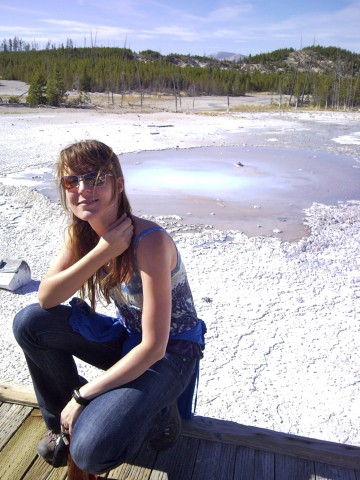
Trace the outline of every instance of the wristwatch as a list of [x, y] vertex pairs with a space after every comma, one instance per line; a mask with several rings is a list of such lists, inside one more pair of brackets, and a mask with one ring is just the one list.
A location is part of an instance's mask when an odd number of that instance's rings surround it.
[[84, 406], [87, 406], [91, 401], [82, 397], [78, 389], [74, 389], [72, 392], [72, 396], [77, 403]]

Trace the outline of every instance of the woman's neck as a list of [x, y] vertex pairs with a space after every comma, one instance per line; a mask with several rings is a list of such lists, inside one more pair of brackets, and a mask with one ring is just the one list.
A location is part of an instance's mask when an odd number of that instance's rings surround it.
[[111, 229], [112, 224], [116, 221], [117, 217], [114, 216], [114, 218], [102, 217], [94, 218], [88, 221], [89, 224], [99, 237], [101, 237], [107, 232]]

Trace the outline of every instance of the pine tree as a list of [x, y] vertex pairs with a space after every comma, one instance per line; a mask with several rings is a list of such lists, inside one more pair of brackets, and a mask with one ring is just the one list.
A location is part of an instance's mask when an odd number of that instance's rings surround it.
[[30, 84], [29, 89], [29, 93], [27, 97], [27, 102], [33, 106], [42, 104], [46, 104], [47, 99], [46, 98], [46, 80], [42, 74], [37, 73]]
[[47, 104], [53, 106], [58, 106], [65, 101], [67, 96], [63, 78], [60, 72], [56, 70], [54, 75], [47, 81], [46, 86], [46, 94]]

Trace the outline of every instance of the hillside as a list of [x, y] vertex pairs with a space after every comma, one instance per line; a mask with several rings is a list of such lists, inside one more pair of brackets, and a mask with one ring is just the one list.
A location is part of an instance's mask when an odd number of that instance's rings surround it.
[[301, 71], [309, 71], [313, 73], [330, 74], [341, 65], [344, 74], [352, 74], [357, 73], [359, 76], [360, 58], [360, 54], [355, 53], [335, 47], [328, 47], [315, 46], [304, 48], [300, 50], [288, 49], [281, 49], [269, 53], [246, 57], [243, 59], [241, 69], [249, 71], [257, 70], [263, 72], [268, 72]]
[[[283, 49], [264, 54], [240, 58], [236, 61], [227, 59], [216, 59], [211, 57], [176, 54], [163, 55], [153, 50], [134, 52], [126, 48], [110, 48], [104, 47], [76, 48], [70, 45], [50, 48], [45, 50], [30, 49], [25, 46], [14, 48], [14, 40], [9, 44], [4, 41], [0, 46], [0, 78], [11, 80], [20, 80], [30, 84], [35, 82], [35, 90], [38, 96], [34, 102], [57, 104], [61, 99], [57, 93], [72, 90], [83, 92], [109, 92], [121, 94], [132, 91], [152, 93], [156, 92], [183, 96], [216, 95], [241, 96], [253, 92], [272, 92], [290, 96], [290, 105], [311, 104], [319, 108], [351, 108], [360, 105], [360, 54], [354, 53], [334, 47], [313, 46], [297, 51], [293, 49]], [[46, 98], [46, 92], [53, 97], [50, 103]]]
[[191, 67], [192, 66], [208, 67], [217, 65], [221, 68], [233, 68], [250, 73], [256, 71], [263, 73], [302, 71], [310, 71], [314, 73], [327, 74], [331, 74], [340, 63], [343, 68], [343, 73], [352, 73], [354, 68], [359, 75], [360, 61], [360, 54], [355, 53], [335, 47], [328, 47], [314, 46], [312, 47], [306, 47], [300, 50], [288, 49], [280, 49], [272, 52], [246, 56], [239, 54], [228, 52], [218, 52], [211, 54], [207, 57], [202, 57], [186, 55], [174, 54], [162, 57], [166, 61], [179, 65]]

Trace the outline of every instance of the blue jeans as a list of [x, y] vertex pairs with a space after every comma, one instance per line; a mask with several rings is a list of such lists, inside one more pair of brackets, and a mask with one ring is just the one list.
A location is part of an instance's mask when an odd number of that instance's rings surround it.
[[[76, 464], [85, 471], [97, 474], [107, 471], [131, 459], [138, 450], [144, 440], [155, 435], [164, 428], [168, 420], [169, 407], [185, 389], [193, 375], [195, 364], [194, 359], [167, 352], [164, 357], [134, 381], [96, 397], [82, 412], [74, 426], [71, 443], [71, 453]], [[121, 358], [121, 351], [124, 338], [107, 343], [91, 342], [74, 332], [67, 322], [72, 308], [62, 305], [45, 310], [37, 304], [33, 304], [20, 311], [15, 317], [13, 328], [15, 337], [25, 355], [39, 405], [47, 428], [58, 433], [60, 429], [60, 413], [71, 397], [71, 390], [87, 382], [78, 373], [73, 356], [101, 369], [106, 370]]]

